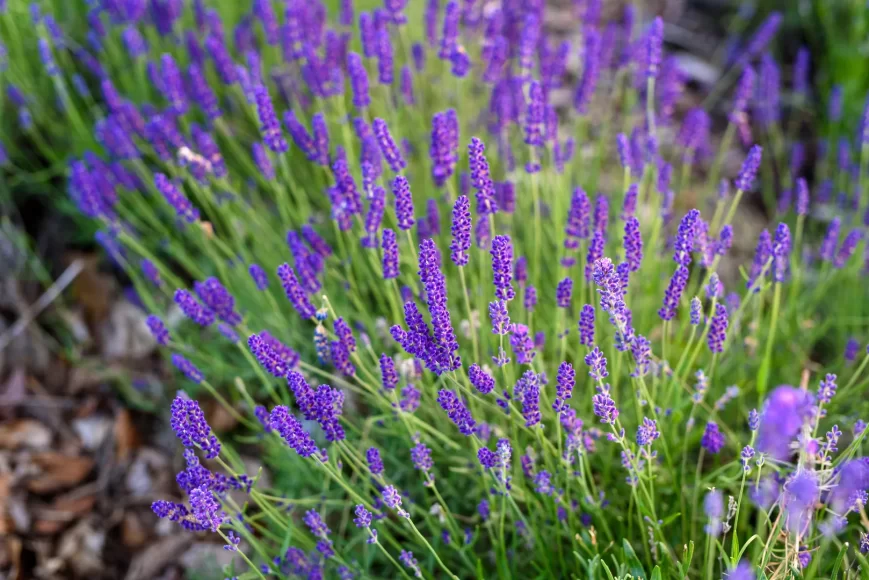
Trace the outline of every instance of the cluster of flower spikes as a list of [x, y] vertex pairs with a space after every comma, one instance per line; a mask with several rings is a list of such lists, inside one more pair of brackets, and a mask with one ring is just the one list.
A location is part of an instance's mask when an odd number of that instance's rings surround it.
[[[88, 159], [71, 166], [70, 193], [85, 215], [116, 225], [118, 191], [157, 189], [180, 223], [195, 223], [200, 217], [198, 190], [191, 184], [186, 198], [179, 182], [157, 172], [152, 184], [141, 183], [124, 162], [155, 156], [166, 164], [177, 157], [199, 183], [222, 179], [223, 161], [208, 132], [223, 130], [217, 123], [188, 138], [179, 131], [198, 103], [210, 122], [221, 117], [226, 102], [215, 98], [204, 69], [213, 70], [224, 85], [238, 85], [257, 118], [262, 141], [251, 144], [251, 161], [267, 184], [276, 181], [275, 165], [285, 172], [287, 145], [262, 67], [254, 26], [261, 26], [266, 40], [287, 62], [299, 66], [301, 80], [276, 73], [271, 79], [284, 99], [295, 104], [282, 118], [296, 148], [334, 180], [327, 190], [332, 216], [341, 232], [348, 232], [365, 208], [352, 171], [351, 147], [330, 144], [329, 126], [322, 112], [311, 115], [311, 132], [300, 119], [314, 103], [343, 94], [345, 69], [359, 115], [352, 120], [360, 146], [363, 183], [381, 178], [383, 160], [395, 174], [404, 171], [422, 148], [399, 139], [401, 128], [362, 113], [371, 106], [365, 60], [349, 51], [346, 32], [328, 28], [322, 4], [291, 2], [280, 25], [269, 1], [256, 0], [252, 15], [237, 26], [234, 46], [228, 41], [220, 16], [194, 2], [195, 28], [184, 37], [190, 63], [187, 87], [175, 59], [168, 55], [146, 69], [166, 108], [137, 107], [119, 96], [101, 63], [86, 50], [75, 53], [99, 80], [109, 113], [97, 129], [100, 143], [111, 156], [110, 164]], [[573, 141], [559, 141], [558, 120], [549, 96], [561, 84], [568, 50], [552, 48], [542, 29], [543, 3], [506, 2], [499, 9], [483, 12], [481, 5], [429, 2], [425, 13], [426, 42], [411, 46], [416, 74], [424, 70], [427, 53], [448, 62], [457, 78], [479, 74], [492, 101], [484, 119], [498, 151], [498, 167], [514, 172], [516, 155], [509, 134], [520, 130], [532, 156], [524, 167], [530, 175], [541, 171], [540, 152], [550, 147], [559, 172], [570, 166]], [[654, 78], [658, 124], [668, 124], [681, 80], [675, 61], [661, 57], [663, 25], [659, 18], [637, 39], [632, 9], [617, 23], [601, 24], [599, 2], [590, 1], [583, 11], [583, 72], [573, 100], [577, 114], [586, 116], [602, 81], [615, 69], [629, 73], [641, 96]], [[435, 223], [437, 204], [427, 203], [425, 219], [416, 218], [407, 178], [398, 174], [394, 180], [396, 229], [408, 233], [415, 223], [420, 234], [419, 272], [433, 328], [403, 292], [406, 330], [393, 326], [392, 335], [403, 349], [439, 376], [460, 369], [459, 345], [451, 321]], [[575, 252], [588, 241], [585, 278], [600, 285], [601, 305], [615, 326], [618, 348], [635, 358], [637, 378], [648, 372], [648, 340], [635, 332], [625, 298], [628, 277], [642, 260], [642, 237], [637, 245], [635, 207], [625, 201], [624, 267], [602, 262], [607, 243], [608, 203], [605, 196], [596, 197], [593, 228], [589, 226], [589, 200], [579, 188], [572, 201], [565, 241], [565, 268], [575, 265]], [[494, 183], [482, 139], [471, 139], [468, 182], [477, 192], [476, 216], [471, 215], [466, 191], [453, 226], [455, 265], [467, 265], [472, 217], [477, 247], [491, 250], [499, 319], [510, 319], [506, 304], [512, 299], [513, 245], [509, 236], [495, 234], [493, 215], [511, 211], [512, 182]], [[778, 118], [777, 71], [771, 57], [761, 57], [761, 90], [753, 91], [757, 78], [749, 64], [763, 52], [780, 21], [772, 16], [747, 44], [738, 61], [744, 69], [730, 115], [746, 145], [750, 144], [749, 107], [766, 125]], [[310, 297], [322, 287], [322, 263], [333, 254], [304, 234], [287, 240], [295, 265], [284, 264], [276, 271], [289, 300], [303, 319], [317, 318]], [[681, 223], [672, 248], [677, 265], [660, 314], [665, 324], [674, 319], [687, 286], [692, 252], [706, 268], [712, 245], [699, 215], [691, 211]], [[375, 62], [380, 84], [393, 83], [393, 35], [406, 21], [400, 0], [358, 18], [364, 58]], [[656, 135], [639, 129], [618, 139], [623, 168], [632, 178], [641, 179], [646, 164], [658, 164], [662, 214], [671, 213], [669, 167], [657, 153]], [[88, 14], [94, 23], [93, 52], [102, 53], [100, 12], [107, 12], [111, 22], [154, 27], [161, 38], [173, 38], [182, 14], [172, 2], [154, 4], [152, 11], [122, 9], [109, 2]], [[199, 300], [183, 289], [176, 298], [185, 315], [204, 327], [218, 319], [233, 327], [240, 323], [231, 297], [221, 283], [194, 286]], [[430, 151], [433, 182], [449, 186], [457, 166], [459, 112], [448, 109], [433, 118]], [[762, 234], [747, 288], [759, 292], [767, 276], [780, 284], [787, 276], [789, 236], [777, 229], [775, 238]], [[383, 277], [390, 281], [399, 277], [398, 243], [393, 229], [381, 228], [383, 196], [370, 194], [362, 243], [374, 250], [381, 238]], [[299, 408], [336, 440], [344, 437], [336, 418], [342, 399], [338, 390], [314, 391], [301, 379], [293, 390]], [[276, 377], [292, 376], [300, 357], [263, 332], [249, 337], [251, 351], [265, 369]], [[540, 424], [539, 390], [547, 383], [543, 374], [527, 370], [503, 405], [509, 410], [515, 398], [527, 427]], [[700, 109], [689, 112], [679, 138], [685, 164], [708, 155], [709, 118]], [[266, 424], [305, 458], [314, 454], [317, 446], [286, 407], [275, 407]], [[606, 423], [615, 424], [619, 416], [608, 385], [603, 385], [607, 363], [596, 345], [588, 365], [599, 384], [593, 411]], [[492, 327], [506, 330], [518, 365], [531, 364], [543, 347], [528, 325], [500, 323]], [[822, 245], [819, 257], [841, 269], [854, 252], [860, 237], [852, 231], [837, 250], [840, 223], [833, 222]], [[709, 313], [708, 350], [720, 353], [727, 341], [728, 317], [738, 310], [727, 303]], [[346, 363], [354, 349], [336, 320], [336, 340], [328, 343], [329, 358], [344, 375], [353, 375]], [[445, 395], [444, 407], [462, 430], [474, 430], [469, 401]], [[815, 499], [810, 476], [800, 475], [789, 487], [804, 490], [788, 507], [800, 513]], [[760, 164], [760, 148], [753, 149], [734, 187], [749, 192]], [[40, 39], [39, 52], [49, 75], [59, 75], [51, 50], [63, 47], [61, 39]], [[559, 372], [558, 401], [562, 424], [576, 424], [567, 408], [569, 373]], [[715, 423], [708, 423], [703, 444], [711, 453], [721, 449], [723, 435]], [[483, 55], [473, 66], [461, 41], [478, 33]], [[583, 346], [594, 346], [594, 309], [580, 321]], [[194, 383], [203, 381], [202, 372], [177, 353], [172, 360]], [[529, 313], [537, 302], [536, 288], [517, 275]], [[471, 382], [484, 394], [494, 390], [482, 367]], [[133, 34], [123, 35], [132, 59], [146, 53]], [[343, 2], [341, 18], [344, 28], [355, 22], [351, 2]], [[267, 286], [263, 271], [250, 265], [251, 276], [260, 291]], [[636, 441], [654, 442], [652, 426], [644, 421]], [[212, 508], [203, 501], [201, 526], [213, 527]], [[395, 392], [397, 382], [385, 364], [384, 389]], [[402, 89], [413, 88], [413, 71], [402, 68]], [[412, 570], [419, 570], [413, 555], [403, 551], [401, 560]], [[570, 305], [569, 284], [564, 284], [560, 302]], [[155, 333], [165, 343], [165, 328], [154, 323]], [[498, 352], [495, 363], [507, 365], [506, 353]], [[205, 438], [203, 449], [212, 454], [215, 445]], [[400, 495], [390, 494], [389, 503], [400, 504]], [[246, 66], [236, 63], [234, 53], [245, 58]], [[412, 90], [401, 90], [408, 106]], [[828, 441], [824, 446], [828, 455], [836, 445]], [[521, 462], [532, 470], [530, 455]], [[801, 529], [806, 517], [794, 516]]]

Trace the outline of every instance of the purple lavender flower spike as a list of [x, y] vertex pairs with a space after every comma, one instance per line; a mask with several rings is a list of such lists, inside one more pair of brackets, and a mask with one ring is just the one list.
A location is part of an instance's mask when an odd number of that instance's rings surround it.
[[471, 384], [482, 394], [489, 394], [494, 390], [495, 384], [494, 378], [483, 370], [480, 366], [475, 363], [470, 366], [468, 374]]
[[796, 181], [796, 199], [795, 210], [798, 216], [804, 216], [808, 214], [810, 202], [809, 189], [805, 179], [799, 177]]
[[262, 366], [271, 374], [277, 378], [281, 378], [285, 377], [290, 369], [290, 365], [281, 356], [263, 337], [263, 333], [251, 335], [248, 339], [248, 346], [251, 352]]
[[768, 262], [773, 256], [773, 247], [771, 237], [767, 230], [763, 230], [760, 234], [753, 263], [749, 275], [749, 279], [746, 286], [755, 292], [759, 291], [759, 286], [758, 282], [762, 274], [766, 275], [768, 272]]
[[[170, 409], [171, 413], [170, 426], [178, 438], [185, 447], [191, 448], [198, 447], [206, 453], [206, 458], [213, 459], [219, 455], [221, 446], [216, 436], [211, 433], [211, 429], [207, 422], [198, 402], [187, 398], [179, 394], [174, 400]], [[179, 357], [180, 361], [184, 361], [183, 357]]]
[[459, 429], [460, 433], [467, 436], [473, 436], [476, 423], [470, 412], [461, 400], [453, 391], [443, 389], [438, 392], [437, 400], [442, 409], [446, 412], [451, 420]]
[[266, 180], [273, 181], [275, 178], [275, 170], [270, 158], [262, 142], [254, 142], [252, 145], [252, 154], [254, 162], [262, 175]]
[[573, 366], [567, 362], [562, 362], [559, 366], [556, 381], [556, 398], [553, 404], [553, 409], [556, 413], [560, 413], [569, 409], [568, 399], [570, 399], [575, 385], [575, 372]]
[[617, 136], [617, 150], [621, 166], [626, 169], [630, 169], [634, 163], [632, 156], [630, 144], [627, 136], [623, 133], [619, 133]]
[[723, 304], [717, 303], [715, 313], [710, 324], [707, 340], [710, 351], [714, 353], [719, 353], [723, 352], [723, 345], [726, 338], [726, 333], [728, 326], [728, 313], [726, 308]]
[[593, 396], [593, 413], [600, 418], [602, 423], [614, 425], [618, 417], [619, 412], [613, 400], [610, 395], [608, 390], [604, 390]]
[[791, 444], [798, 436], [806, 420], [812, 415], [814, 406], [814, 398], [811, 393], [786, 385], [778, 387], [770, 393], [759, 421], [757, 444], [757, 451], [765, 454], [779, 461], [786, 461], [792, 455]]
[[[438, 57], [443, 60], [449, 59], [455, 50], [457, 44], [460, 9], [458, 4], [455, 0], [451, 0], [446, 6], [444, 15], [441, 39], [439, 48]], [[433, 15], [436, 19], [436, 10]]]
[[647, 78], [657, 78], [662, 58], [662, 49], [664, 33], [664, 26], [663, 21], [660, 17], [656, 17], [653, 21], [647, 37], [647, 69], [646, 74]]
[[215, 317], [215, 313], [198, 302], [189, 291], [183, 289], [179, 289], [175, 291], [174, 300], [186, 317], [190, 319], [201, 326], [210, 326], [214, 321]]
[[177, 115], [183, 115], [187, 109], [187, 99], [184, 89], [184, 85], [180, 71], [174, 59], [171, 54], [162, 54], [160, 62], [161, 82], [159, 87], [164, 96], [169, 103], [171, 111]]
[[523, 298], [523, 306], [529, 313], [534, 311], [538, 300], [536, 288], [532, 285], [526, 286]]
[[191, 97], [197, 102], [209, 121], [213, 121], [222, 115], [217, 98], [207, 81], [199, 65], [191, 64], [188, 68], [189, 85], [191, 93]]
[[556, 293], [556, 303], [559, 308], [569, 308], [572, 296], [573, 282], [569, 277], [560, 281], [557, 286]]
[[816, 505], [820, 500], [820, 489], [817, 476], [813, 470], [798, 469], [796, 473], [785, 483], [782, 498], [782, 510], [785, 517], [785, 528], [790, 532], [798, 536], [805, 534], [811, 522]]
[[410, 229], [415, 224], [413, 200], [408, 180], [403, 175], [398, 175], [393, 182], [392, 188], [395, 199], [395, 211], [399, 229], [405, 231]]
[[678, 307], [683, 293], [687, 284], [690, 273], [686, 266], [680, 265], [676, 269], [667, 289], [665, 295], [662, 308], [658, 312], [659, 316], [666, 321], [672, 320], [675, 316]]
[[395, 233], [392, 229], [384, 229], [382, 242], [383, 258], [382, 262], [383, 268], [383, 276], [385, 280], [394, 279], [398, 277], [399, 269], [399, 262], [398, 245]]
[[375, 118], [372, 125], [374, 134], [380, 147], [382, 153], [393, 172], [398, 173], [404, 169], [407, 164], [389, 131], [386, 121], [379, 118]]
[[366, 70], [360, 56], [354, 52], [350, 52], [347, 56], [347, 68], [350, 79], [353, 96], [353, 105], [359, 109], [365, 109], [370, 105], [369, 84]]
[[790, 230], [786, 224], [780, 223], [776, 230], [773, 243], [773, 277], [776, 282], [781, 283], [785, 281], [788, 275], [791, 245], [791, 241]]
[[304, 429], [301, 424], [289, 411], [287, 407], [281, 405], [275, 407], [272, 411], [269, 418], [269, 424], [270, 428], [278, 433], [284, 441], [302, 457], [309, 457], [317, 452], [317, 447], [313, 439]]
[[595, 311], [593, 306], [589, 304], [584, 304], [581, 310], [579, 322], [578, 324], [580, 344], [587, 346], [592, 346], [594, 341], [594, 331]]
[[166, 175], [161, 173], [155, 173], [154, 182], [156, 188], [164, 197], [169, 204], [176, 212], [178, 217], [189, 223], [193, 223], [199, 219], [199, 212], [183, 194], [178, 189]]
[[498, 208], [494, 198], [495, 193], [494, 184], [490, 175], [488, 162], [485, 156], [485, 146], [480, 139], [473, 137], [468, 147], [471, 178], [474, 187], [477, 191], [476, 196], [476, 207], [477, 213], [481, 216], [492, 214], [497, 212]]
[[394, 59], [392, 42], [388, 27], [385, 25], [378, 27], [377, 34], [378, 79], [380, 84], [389, 86], [393, 84], [394, 80]]
[[312, 161], [316, 159], [316, 148], [313, 137], [310, 134], [307, 129], [298, 119], [292, 109], [284, 113], [284, 122], [296, 146]]
[[206, 53], [211, 55], [213, 61], [218, 74], [223, 82], [227, 85], [233, 85], [238, 79], [236, 68], [223, 39], [219, 36], [212, 33], [207, 36], [205, 40], [205, 45]]
[[310, 302], [307, 295], [299, 282], [295, 272], [286, 262], [278, 268], [277, 272], [287, 296], [290, 301], [302, 318], [313, 318], [315, 314], [316, 310]]
[[707, 424], [701, 440], [701, 445], [710, 453], [715, 454], [719, 453], [725, 444], [725, 437], [718, 427], [717, 423], [710, 421]]
[[441, 270], [441, 257], [436, 245], [430, 237], [420, 243], [419, 258], [419, 275], [426, 292], [426, 298], [432, 322], [435, 353], [435, 361], [431, 369], [438, 374], [459, 368], [461, 364], [460, 358], [457, 354], [458, 344], [453, 330], [447, 303], [447, 292], [445, 278]]
[[747, 44], [744, 59], [749, 59], [757, 56], [764, 51], [772, 38], [776, 33], [782, 21], [782, 16], [780, 12], [772, 12], [761, 25]]
[[522, 324], [514, 323], [512, 329], [512, 333], [510, 337], [510, 343], [516, 356], [517, 363], [522, 364], [530, 364], [537, 353], [534, 350], [534, 344], [530, 336], [528, 327]]
[[458, 267], [466, 266], [469, 260], [468, 251], [471, 245], [470, 235], [471, 223], [470, 204], [467, 196], [462, 195], [458, 197], [454, 206], [452, 216], [452, 223], [451, 227], [452, 239], [450, 246], [451, 254], [451, 259]]
[[540, 377], [534, 371], [528, 370], [521, 377], [514, 388], [514, 397], [522, 401], [522, 415], [525, 420], [525, 427], [531, 427], [540, 423], [541, 418], [541, 414], [539, 406], [540, 398]]
[[489, 303], [489, 313], [492, 323], [492, 333], [498, 335], [504, 335], [508, 334], [510, 326], [510, 320], [506, 302], [502, 300], [498, 300]]
[[146, 323], [152, 335], [157, 343], [164, 346], [168, 344], [170, 338], [169, 333], [161, 319], [154, 315], [149, 315], [146, 320]]
[[750, 191], [752, 187], [760, 165], [762, 153], [762, 148], [755, 144], [750, 150], [744, 162], [738, 177], [734, 183], [736, 189], [745, 192]]
[[624, 245], [625, 257], [628, 267], [631, 272], [635, 272], [639, 270], [643, 255], [643, 248], [639, 222], [636, 217], [630, 217], [625, 224]]
[[143, 275], [155, 286], [159, 288], [163, 286], [163, 282], [158, 269], [151, 260], [143, 259], [140, 264]]
[[533, 147], [542, 147], [544, 144], [541, 126], [543, 122], [545, 103], [542, 85], [537, 81], [532, 81], [529, 86], [529, 99], [525, 121], [525, 143]]
[[573, 104], [577, 112], [582, 115], [587, 114], [599, 79], [601, 64], [602, 45], [600, 35], [596, 28], [591, 26], [586, 26], [584, 35], [585, 39], [585, 49], [583, 55], [584, 60], [582, 76], [577, 86]]
[[833, 266], [839, 269], [843, 268], [854, 253], [862, 237], [861, 230], [855, 229], [850, 231], [843, 241], [833, 260]]
[[492, 248], [490, 252], [492, 256], [492, 265], [497, 299], [508, 301], [514, 299], [515, 293], [511, 283], [512, 279], [513, 245], [509, 236], [498, 235], [492, 240]]
[[328, 131], [325, 116], [321, 113], [317, 113], [313, 115], [311, 122], [312, 124], [312, 143], [313, 147], [309, 153], [309, 158], [317, 164], [325, 167], [329, 166], [330, 158], [330, 144]]
[[366, 453], [366, 461], [369, 467], [371, 474], [375, 476], [381, 475], [384, 471], [384, 467], [379, 449], [375, 447], [370, 447]]
[[820, 258], [825, 261], [831, 261], [834, 259], [840, 233], [841, 223], [841, 219], [838, 217], [834, 217], [831, 221], [829, 225], [820, 247], [819, 254]]

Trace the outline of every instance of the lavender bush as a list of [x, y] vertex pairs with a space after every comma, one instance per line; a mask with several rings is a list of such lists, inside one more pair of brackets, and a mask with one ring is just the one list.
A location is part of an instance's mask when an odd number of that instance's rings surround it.
[[[237, 557], [234, 578], [300, 577], [551, 578], [851, 578], [867, 574], [869, 464], [861, 455], [865, 424], [856, 416], [867, 388], [861, 216], [865, 210], [866, 127], [840, 137], [814, 170], [782, 113], [782, 74], [767, 49], [781, 19], [773, 13], [735, 55], [717, 98], [733, 79], [727, 127], [716, 149], [710, 116], [701, 108], [676, 113], [684, 81], [677, 59], [664, 53], [662, 19], [641, 22], [631, 6], [614, 22], [601, 21], [599, 1], [577, 2], [578, 43], [548, 38], [542, 2], [386, 2], [367, 13], [345, 0], [331, 21], [320, 1], [262, 0], [207, 9], [201, 1], [116, 1], [88, 4], [89, 37], [74, 40], [41, 10], [0, 16], [28, 32], [12, 39], [41, 58], [40, 72], [9, 67], [7, 93], [18, 108], [21, 129], [37, 141], [52, 130], [32, 125], [23, 81], [52, 90], [80, 153], [68, 162], [69, 195], [82, 214], [101, 224], [98, 240], [129, 274], [150, 314], [147, 325], [189, 384], [166, 411], [185, 452], [177, 499], [155, 502], [153, 511], [195, 533], [216, 534]], [[741, 262], [732, 249], [740, 205], [758, 190], [776, 218], [737, 275], [724, 276], [723, 264]], [[239, 422], [233, 434], [213, 434], [195, 398], [215, 397]], [[239, 460], [238, 448], [255, 446], [276, 483], [266, 488]], [[741, 144], [744, 156], [739, 173], [727, 176], [726, 155]], [[792, 92], [807, 101], [806, 72], [797, 70]], [[579, 57], [578, 79], [568, 81], [568, 62]]]

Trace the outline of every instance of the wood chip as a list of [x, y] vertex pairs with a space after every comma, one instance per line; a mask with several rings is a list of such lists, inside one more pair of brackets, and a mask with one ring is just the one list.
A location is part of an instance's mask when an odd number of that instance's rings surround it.
[[50, 429], [40, 422], [32, 419], [19, 419], [0, 424], [0, 449], [9, 450], [18, 450], [24, 448], [32, 450], [43, 450], [48, 448], [52, 441], [52, 434]]
[[126, 409], [122, 409], [115, 417], [113, 430], [116, 456], [117, 460], [123, 461], [129, 458], [132, 452], [139, 448], [141, 443], [140, 438], [132, 420], [130, 412]]
[[94, 466], [94, 460], [89, 457], [64, 455], [60, 453], [50, 452], [46, 452], [33, 455], [32, 462], [42, 469], [43, 473], [27, 482], [28, 491], [39, 494], [51, 493], [71, 488], [82, 482], [92, 470]]

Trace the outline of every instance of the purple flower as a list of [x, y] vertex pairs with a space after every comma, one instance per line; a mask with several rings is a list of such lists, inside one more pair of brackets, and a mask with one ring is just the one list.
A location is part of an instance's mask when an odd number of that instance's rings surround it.
[[715, 454], [719, 453], [725, 444], [725, 436], [719, 429], [717, 423], [711, 421], [707, 423], [703, 436], [702, 435], [701, 444], [709, 453]]
[[394, 390], [398, 383], [398, 377], [393, 359], [384, 353], [380, 357], [380, 364], [381, 376], [383, 388], [389, 391]]
[[502, 300], [497, 300], [489, 303], [489, 313], [492, 323], [492, 333], [498, 335], [505, 335], [509, 333], [510, 325], [510, 320], [506, 302]]
[[818, 390], [818, 399], [820, 403], [829, 404], [836, 392], [837, 388], [836, 380], [837, 376], [834, 374], [827, 374], [823, 380], [820, 383]]
[[197, 295], [204, 304], [219, 318], [228, 324], [235, 326], [241, 322], [241, 316], [234, 311], [235, 303], [235, 299], [220, 282], [217, 278], [212, 277], [202, 282], [194, 282], [194, 289]]
[[146, 323], [152, 335], [157, 343], [164, 346], [168, 344], [170, 338], [169, 333], [161, 319], [154, 315], [149, 315], [146, 319]]
[[644, 418], [642, 423], [638, 428], [636, 436], [636, 441], [638, 446], [650, 446], [656, 439], [660, 437], [660, 432], [658, 431], [657, 422], [648, 418]]
[[173, 208], [181, 219], [189, 223], [193, 223], [199, 219], [199, 212], [191, 203], [177, 188], [164, 173], [155, 173], [154, 182], [156, 188]]
[[534, 350], [534, 344], [529, 335], [529, 330], [527, 326], [515, 322], [512, 326], [512, 333], [510, 337], [510, 343], [516, 356], [517, 363], [522, 364], [530, 364], [536, 354]]
[[377, 447], [371, 447], [366, 452], [366, 460], [371, 474], [375, 476], [381, 475], [384, 471], [384, 467], [379, 450]]
[[523, 307], [529, 312], [533, 312], [536, 306], [537, 302], [537, 293], [536, 288], [532, 285], [528, 285], [525, 289], [523, 300]]
[[191, 64], [188, 68], [189, 86], [192, 99], [198, 104], [208, 120], [213, 121], [221, 116], [221, 112], [218, 101], [205, 76], [200, 67], [196, 64]]
[[275, 170], [270, 158], [265, 148], [261, 142], [254, 142], [252, 145], [252, 156], [257, 167], [265, 179], [271, 181], [275, 179]]
[[748, 41], [744, 57], [745, 59], [749, 59], [758, 55], [765, 50], [771, 39], [775, 35], [782, 20], [782, 15], [778, 12], [771, 12], [755, 33], [753, 37]]
[[494, 198], [495, 193], [494, 184], [490, 176], [489, 165], [485, 155], [485, 146], [480, 139], [473, 137], [468, 147], [469, 157], [469, 164], [473, 186], [477, 190], [476, 197], [476, 210], [479, 215], [483, 216], [497, 212], [498, 208]]
[[421, 471], [427, 472], [433, 468], [433, 461], [431, 455], [431, 449], [421, 442], [420, 442], [411, 448], [411, 459], [415, 468]]
[[[422, 576], [417, 560], [411, 551], [401, 550], [399, 558], [402, 564], [403, 564], [413, 572], [415, 577], [421, 578]], [[456, 4], [453, 1], [452, 4]]]
[[543, 122], [545, 103], [545, 99], [542, 85], [537, 81], [532, 81], [529, 86], [529, 99], [525, 121], [525, 143], [533, 147], [542, 147], [544, 144], [541, 126]]
[[285, 377], [289, 371], [298, 364], [300, 356], [290, 348], [284, 345], [265, 330], [257, 334], [251, 335], [248, 339], [248, 346], [254, 356], [267, 371], [274, 376], [280, 378]]
[[140, 264], [143, 275], [157, 287], [162, 287], [163, 283], [159, 271], [154, 264], [154, 263], [147, 259], [143, 259]]
[[286, 406], [278, 405], [272, 411], [269, 420], [270, 428], [278, 433], [284, 441], [302, 457], [310, 457], [318, 450], [312, 438], [303, 428], [300, 422], [291, 414]]
[[387, 485], [382, 492], [382, 498], [385, 505], [391, 509], [399, 508], [399, 514], [403, 512], [400, 507], [402, 502], [401, 496], [394, 486]]
[[358, 504], [355, 509], [355, 513], [354, 524], [359, 528], [367, 528], [371, 525], [372, 521], [372, 514], [362, 504]]
[[602, 423], [614, 425], [617, 419], [619, 412], [612, 398], [611, 398], [608, 390], [604, 390], [593, 396], [593, 413], [600, 418]]
[[862, 237], [860, 230], [854, 229], [847, 234], [833, 260], [833, 266], [836, 268], [843, 268], [854, 253]]
[[394, 231], [390, 229], [384, 229], [382, 242], [383, 256], [382, 264], [383, 266], [383, 276], [386, 280], [398, 278], [399, 264], [398, 245]]
[[192, 514], [196, 521], [206, 529], [216, 532], [225, 519], [227, 515], [220, 509], [220, 505], [206, 484], [192, 490], [189, 494]]
[[357, 109], [366, 109], [370, 104], [369, 85], [367, 73], [361, 58], [356, 52], [349, 52], [347, 56], [347, 68], [350, 79], [353, 96], [353, 104]]
[[468, 436], [473, 435], [476, 423], [470, 412], [461, 400], [453, 391], [443, 389], [439, 391], [437, 399], [438, 403], [456, 425], [462, 434]]
[[726, 338], [726, 333], [728, 326], [728, 313], [726, 308], [723, 304], [717, 303], [715, 313], [710, 324], [709, 331], [707, 337], [707, 342], [711, 352], [715, 353], [719, 353], [723, 352], [723, 344]]
[[702, 312], [702, 306], [701, 302], [699, 298], [695, 296], [691, 301], [690, 306], [690, 323], [692, 326], [696, 326], [700, 324]]
[[199, 303], [192, 295], [189, 291], [181, 289], [175, 291], [174, 300], [186, 317], [198, 324], [202, 326], [209, 326], [214, 322], [215, 316], [213, 311]]
[[451, 260], [459, 267], [467, 265], [469, 258], [467, 253], [471, 245], [470, 237], [471, 219], [469, 201], [467, 197], [463, 195], [458, 197], [453, 209], [451, 230], [452, 236], [452, 241], [450, 245], [451, 255]]
[[804, 534], [811, 521], [816, 505], [820, 499], [820, 490], [816, 474], [809, 470], [800, 470], [785, 483], [782, 502], [782, 510], [785, 516], [785, 528], [792, 533], [799, 535]]
[[789, 256], [791, 249], [791, 240], [789, 228], [786, 224], [780, 223], [776, 230], [773, 245], [773, 276], [775, 281], [779, 283], [784, 282], [787, 276], [789, 265]]
[[573, 285], [573, 281], [568, 277], [560, 281], [557, 286], [556, 293], [556, 303], [559, 308], [569, 308], [571, 300]]
[[493, 238], [491, 251], [494, 282], [496, 290], [495, 294], [498, 299], [508, 301], [514, 299], [515, 293], [511, 283], [512, 279], [513, 245], [510, 236], [500, 235]]
[[664, 32], [664, 26], [663, 21], [660, 17], [656, 17], [653, 21], [647, 37], [647, 78], [657, 78], [662, 56], [662, 48]]
[[855, 359], [860, 346], [859, 342], [853, 337], [850, 337], [847, 342], [845, 346], [844, 353], [844, 357], [845, 361], [849, 363], [853, 363]]
[[[451, 0], [446, 6], [444, 15], [443, 24], [438, 57], [444, 60], [449, 59], [455, 50], [457, 44], [460, 9], [458, 4], [455, 0]], [[436, 18], [437, 13], [435, 8], [434, 18]]]
[[295, 272], [286, 262], [278, 268], [277, 272], [288, 299], [303, 319], [312, 318], [315, 314], [315, 309], [309, 300], [307, 295], [299, 282]]
[[765, 404], [759, 423], [757, 443], [757, 450], [779, 461], [783, 461], [792, 455], [791, 443], [799, 434], [805, 421], [811, 416], [814, 403], [812, 394], [790, 386], [782, 385], [771, 392]]
[[403, 170], [407, 164], [399, 149], [389, 131], [386, 121], [379, 118], [375, 118], [372, 125], [373, 131], [383, 155], [393, 172], [397, 173]]
[[445, 277], [441, 271], [441, 257], [436, 245], [432, 239], [428, 237], [420, 244], [419, 259], [419, 275], [426, 292], [426, 300], [431, 317], [433, 332], [433, 342], [430, 346], [429, 361], [429, 369], [438, 374], [451, 370], [455, 370], [461, 366], [460, 358], [456, 353], [458, 346], [451, 322], [449, 310], [447, 304], [447, 293]]
[[819, 254], [821, 259], [827, 261], [832, 261], [834, 257], [838, 241], [841, 224], [841, 221], [839, 217], [834, 217], [831, 221], [820, 247]]
[[575, 249], [579, 245], [571, 239], [582, 240], [587, 239], [590, 234], [590, 203], [584, 190], [578, 187], [574, 190], [571, 200], [565, 231], [566, 236], [565, 245], [568, 249]]
[[691, 261], [691, 256], [694, 246], [697, 225], [700, 220], [700, 212], [695, 209], [691, 209], [683, 218], [680, 223], [674, 244], [674, 261], [684, 267], [690, 266]]
[[584, 304], [581, 310], [578, 328], [579, 330], [580, 344], [587, 346], [592, 346], [594, 339], [594, 331], [595, 311], [593, 306], [589, 304]]
[[569, 407], [567, 400], [571, 398], [575, 383], [575, 372], [573, 366], [567, 362], [562, 362], [559, 367], [556, 379], [556, 397], [553, 403], [553, 409], [557, 414], [567, 410]]
[[589, 106], [593, 96], [599, 79], [601, 64], [601, 41], [600, 34], [594, 26], [585, 26], [584, 31], [585, 46], [584, 47], [582, 76], [577, 86], [573, 104], [577, 112], [582, 115], [587, 114]]
[[759, 292], [759, 287], [758, 280], [761, 279], [761, 275], [768, 271], [768, 263], [773, 256], [773, 249], [771, 237], [767, 230], [763, 230], [760, 234], [754, 258], [746, 287], [755, 292]]
[[535, 372], [528, 369], [519, 380], [514, 388], [514, 397], [522, 402], [522, 415], [525, 420], [525, 427], [531, 427], [540, 423], [541, 415], [539, 407], [540, 389], [540, 378]]
[[659, 316], [665, 321], [672, 320], [675, 316], [678, 307], [683, 293], [687, 284], [690, 273], [686, 266], [679, 264], [666, 290], [662, 308], [658, 312]]
[[493, 377], [481, 369], [481, 367], [475, 363], [470, 366], [468, 375], [471, 383], [481, 394], [489, 394], [495, 388], [495, 381]]
[[403, 175], [399, 175], [394, 179], [392, 188], [395, 199], [395, 211], [399, 229], [405, 231], [410, 229], [415, 224], [413, 200], [408, 180]]
[[376, 41], [377, 45], [378, 77], [380, 84], [385, 85], [392, 85], [394, 78], [394, 64], [393, 47], [388, 27], [385, 23], [377, 28], [377, 36]]
[[206, 453], [206, 458], [213, 459], [218, 456], [221, 446], [216, 437], [212, 433], [198, 402], [178, 395], [174, 400], [170, 408], [171, 413], [170, 426], [183, 445], [189, 448], [198, 447]]
[[762, 153], [762, 148], [755, 144], [750, 150], [745, 160], [738, 176], [734, 183], [736, 189], [745, 192], [750, 191], [753, 185], [755, 178], [760, 166]]
[[639, 221], [634, 217], [629, 217], [625, 225], [624, 243], [625, 257], [628, 267], [631, 272], [635, 272], [639, 270], [641, 261], [643, 256], [643, 247]]

